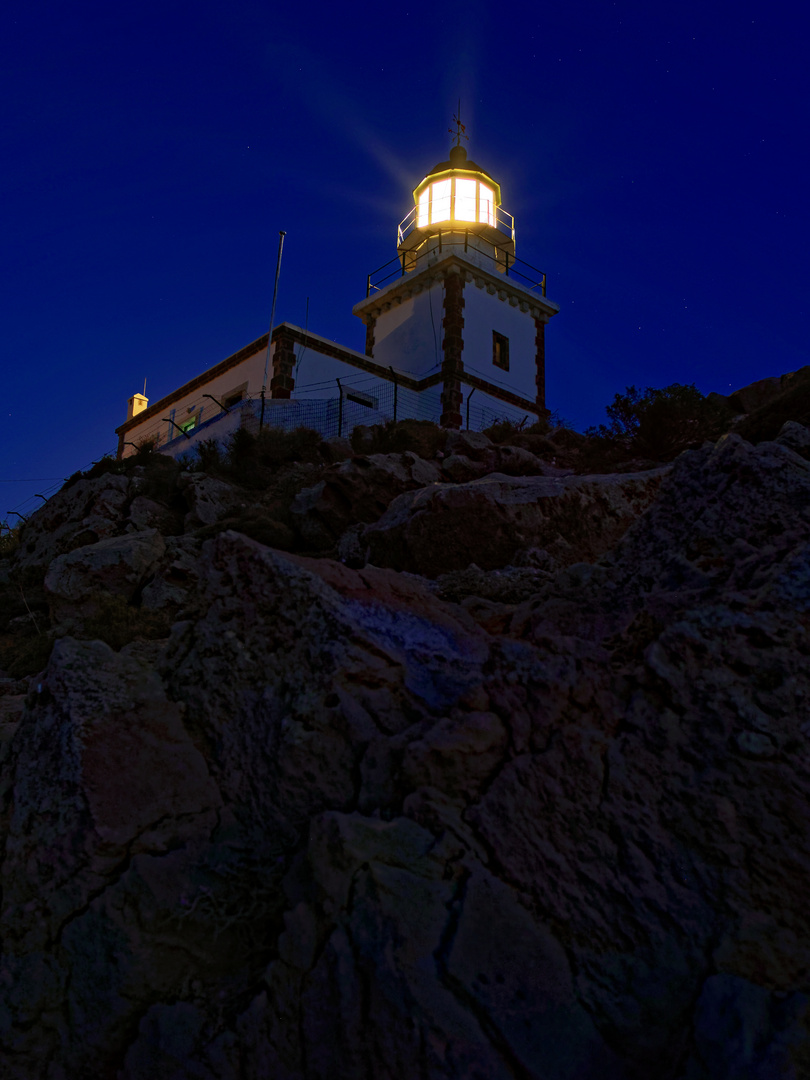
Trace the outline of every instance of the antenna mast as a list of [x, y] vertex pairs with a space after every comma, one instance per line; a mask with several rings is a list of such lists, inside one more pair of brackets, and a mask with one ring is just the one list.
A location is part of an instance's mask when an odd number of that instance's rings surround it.
[[461, 146], [461, 139], [463, 138], [469, 141], [469, 136], [466, 135], [466, 129], [465, 125], [461, 123], [460, 116], [460, 99], [459, 97], [457, 114], [453, 117], [453, 121], [456, 126], [455, 132], [452, 127], [448, 129], [450, 134], [455, 136], [456, 140], [456, 146]]
[[279, 230], [279, 243], [271, 313], [265, 364], [261, 394], [262, 403], [260, 421], [260, 431], [263, 427], [263, 423], [265, 407], [265, 397], [273, 327], [276, 304], [284, 237], [287, 235], [285, 231]]

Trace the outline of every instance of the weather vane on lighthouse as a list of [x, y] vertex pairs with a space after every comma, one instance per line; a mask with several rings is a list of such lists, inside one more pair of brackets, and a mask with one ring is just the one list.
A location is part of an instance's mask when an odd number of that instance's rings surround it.
[[466, 130], [465, 125], [461, 123], [460, 116], [460, 98], [459, 100], [457, 114], [453, 117], [453, 121], [456, 126], [456, 132], [452, 128], [448, 129], [448, 132], [456, 137], [456, 146], [461, 146], [461, 139], [463, 138], [469, 141], [469, 136], [466, 135]]

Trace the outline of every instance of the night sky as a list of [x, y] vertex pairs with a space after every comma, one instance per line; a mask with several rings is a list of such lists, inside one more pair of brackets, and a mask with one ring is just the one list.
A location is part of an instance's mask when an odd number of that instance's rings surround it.
[[144, 388], [152, 401], [264, 333], [268, 328], [279, 229], [287, 230], [276, 319], [304, 325], [309, 297], [308, 329], [362, 351], [365, 330], [350, 308], [365, 295], [366, 274], [396, 254], [396, 225], [412, 207], [411, 189], [450, 149], [449, 127], [460, 96], [470, 156], [500, 182], [504, 208], [516, 216], [517, 255], [548, 273], [548, 296], [562, 308], [547, 329], [547, 403], [579, 429], [604, 420], [604, 408], [625, 385], [664, 386], [676, 381], [722, 392], [810, 363], [808, 344], [810, 9], [805, 3], [615, 2], [393, 4], [141, 1], [137, 4], [13, 1], [4, 8], [0, 44], [2, 130], [3, 372], [0, 516], [113, 448], [129, 395]]

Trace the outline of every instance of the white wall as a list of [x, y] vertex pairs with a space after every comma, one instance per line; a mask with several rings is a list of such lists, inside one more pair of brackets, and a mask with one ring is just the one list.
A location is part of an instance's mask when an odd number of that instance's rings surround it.
[[438, 423], [441, 415], [441, 399], [442, 385], [438, 384], [423, 391], [418, 396], [419, 398], [417, 419], [428, 419]]
[[[479, 288], [472, 282], [466, 282], [464, 289], [463, 361], [465, 369], [527, 398], [536, 401], [536, 328], [531, 313], [521, 311], [519, 306], [511, 307], [509, 302], [487, 292], [486, 288]], [[493, 330], [509, 338], [510, 371], [506, 372], [492, 363], [492, 338]]]
[[497, 420], [505, 418], [519, 424], [528, 414], [527, 426], [533, 424], [538, 418], [536, 413], [510, 405], [477, 389], [470, 396], [472, 388], [466, 384], [462, 384], [463, 401], [460, 410], [462, 418], [462, 427], [467, 428], [467, 403], [469, 398], [469, 429], [474, 430], [481, 430], [489, 426]]
[[[357, 381], [358, 376], [368, 378], [367, 373], [343, 361], [321, 354], [310, 344], [304, 349], [300, 364], [296, 362], [294, 369], [294, 387], [293, 396], [297, 398], [312, 393], [319, 397], [338, 397], [337, 379]], [[296, 357], [301, 356], [302, 349], [301, 345], [296, 345]]]
[[[247, 381], [247, 394], [258, 394], [261, 390], [264, 373], [266, 353], [266, 347], [246, 358], [237, 365], [186, 395], [179, 398], [161, 411], [158, 416], [146, 419], [125, 434], [125, 440], [136, 445], [143, 439], [157, 438], [159, 447], [181, 436], [164, 418], [170, 417], [180, 426], [195, 415], [200, 424], [223, 411], [216, 403], [203, 395], [207, 393], [221, 401]], [[272, 377], [273, 347], [272, 345], [267, 380], [268, 388]], [[124, 457], [134, 453], [133, 447], [124, 446]]]
[[435, 369], [443, 357], [442, 349], [443, 331], [442, 327], [444, 292], [442, 283], [435, 281], [431, 286], [393, 306], [378, 317], [375, 324], [373, 357], [374, 361], [384, 367], [392, 366], [400, 371], [420, 377]]

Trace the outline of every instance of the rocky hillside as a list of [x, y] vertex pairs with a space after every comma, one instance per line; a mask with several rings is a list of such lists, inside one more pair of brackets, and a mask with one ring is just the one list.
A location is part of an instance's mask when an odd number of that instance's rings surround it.
[[405, 449], [310, 441], [236, 448], [226, 463], [214, 449], [191, 470], [150, 455], [76, 479], [29, 520], [1, 565], [0, 682], [0, 1061], [5, 1079], [447, 1080], [799, 1080], [810, 1076], [810, 676], [810, 429], [789, 420], [770, 441], [749, 442], [734, 432], [665, 464], [629, 462], [610, 474], [577, 472], [583, 437], [563, 431], [493, 443], [486, 436], [411, 428]]

